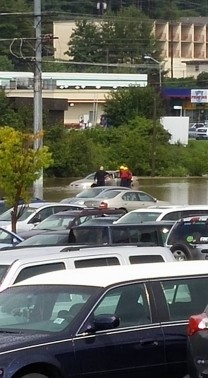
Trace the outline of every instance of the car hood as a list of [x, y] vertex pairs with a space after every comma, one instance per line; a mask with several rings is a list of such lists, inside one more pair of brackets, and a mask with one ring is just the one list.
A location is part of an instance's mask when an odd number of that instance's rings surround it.
[[38, 344], [42, 342], [46, 342], [51, 338], [51, 334], [33, 332], [35, 333], [23, 333], [21, 334], [13, 332], [9, 333], [0, 329], [0, 340], [1, 338], [0, 347], [0, 353], [3, 352], [10, 352], [13, 350], [19, 349], [27, 347], [31, 345]]

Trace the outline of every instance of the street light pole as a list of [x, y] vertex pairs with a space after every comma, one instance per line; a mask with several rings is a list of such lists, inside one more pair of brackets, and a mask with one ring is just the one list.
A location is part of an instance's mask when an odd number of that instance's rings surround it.
[[[156, 95], [154, 95], [153, 102], [153, 124], [152, 143], [151, 164], [151, 176], [153, 177], [155, 176], [156, 166], [156, 158], [157, 140], [156, 130], [157, 122], [157, 112]], [[151, 60], [157, 64], [158, 64], [159, 70], [159, 84], [160, 90], [161, 92], [162, 80], [161, 68], [161, 64], [159, 61], [152, 57], [148, 55], [146, 55], [145, 54], [144, 59], [148, 59]]]
[[162, 73], [161, 66], [161, 62], [160, 62], [151, 56], [147, 55], [146, 56], [145, 54], [144, 59], [151, 60], [157, 64], [158, 64], [159, 70], [158, 68], [159, 72], [159, 86], [161, 89], [162, 83]]

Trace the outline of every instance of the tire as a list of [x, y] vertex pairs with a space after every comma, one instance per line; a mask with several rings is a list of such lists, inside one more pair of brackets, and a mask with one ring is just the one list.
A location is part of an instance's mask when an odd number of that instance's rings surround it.
[[126, 213], [128, 213], [127, 209], [125, 208], [119, 208], [119, 210], [122, 210]]
[[27, 374], [21, 377], [22, 378], [49, 378], [49, 377], [42, 374], [36, 373], [31, 373]]
[[181, 261], [193, 260], [192, 259], [192, 254], [189, 246], [181, 244], [174, 244], [170, 249], [174, 256], [176, 260]]

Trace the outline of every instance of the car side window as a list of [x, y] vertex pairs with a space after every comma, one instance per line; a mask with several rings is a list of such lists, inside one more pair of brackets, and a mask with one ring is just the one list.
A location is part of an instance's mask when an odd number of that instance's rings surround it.
[[181, 211], [171, 211], [171, 212], [163, 216], [162, 220], [177, 220], [181, 218]]
[[148, 202], [155, 202], [153, 197], [150, 196], [146, 193], [140, 192], [138, 196], [139, 197], [138, 200]]
[[208, 302], [208, 293], [207, 288], [208, 282], [208, 278], [203, 277], [201, 278], [186, 279], [174, 280], [166, 281], [162, 282], [162, 287], [168, 308], [170, 320], [187, 320], [190, 315], [203, 312], [204, 309]]
[[53, 271], [66, 269], [65, 264], [62, 262], [58, 262], [56, 263], [46, 264], [30, 266], [23, 268], [16, 278], [17, 279], [13, 282], [16, 283], [17, 283], [31, 277], [41, 274]]
[[118, 317], [120, 321], [119, 328], [128, 327], [151, 323], [151, 315], [146, 292], [146, 287], [142, 282], [137, 284], [127, 285], [109, 290], [99, 304], [93, 313], [93, 317], [100, 315], [105, 315], [109, 314], [114, 315]]
[[116, 265], [120, 265], [119, 259], [116, 257], [96, 257], [98, 258], [80, 259], [80, 260], [78, 259], [74, 261], [75, 268], [83, 268], [90, 267], [107, 266]]
[[31, 219], [30, 223], [34, 223], [35, 221], [35, 224], [38, 218], [40, 222], [48, 217], [53, 214], [53, 209], [52, 207], [48, 207], [48, 208], [43, 209], [39, 211], [39, 212], [35, 214], [33, 218]]

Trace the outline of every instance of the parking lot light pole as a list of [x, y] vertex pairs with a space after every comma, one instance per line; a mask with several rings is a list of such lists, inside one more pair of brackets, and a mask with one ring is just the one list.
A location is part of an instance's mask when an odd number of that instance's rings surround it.
[[[155, 176], [156, 166], [156, 155], [157, 143], [156, 139], [157, 135], [156, 136], [157, 115], [157, 111], [156, 96], [155, 94], [153, 101], [153, 125], [152, 144], [151, 163], [151, 176], [153, 177]], [[146, 55], [145, 54], [144, 59], [148, 60], [152, 60], [154, 62], [158, 65], [159, 75], [159, 86], [161, 92], [162, 81], [161, 68], [161, 64], [159, 61], [152, 57], [148, 55]]]
[[162, 77], [161, 62], [160, 62], [151, 56], [150, 55], [146, 55], [145, 54], [144, 59], [149, 60], [151, 60], [157, 64], [158, 64], [159, 76], [159, 86], [161, 90], [162, 82]]

